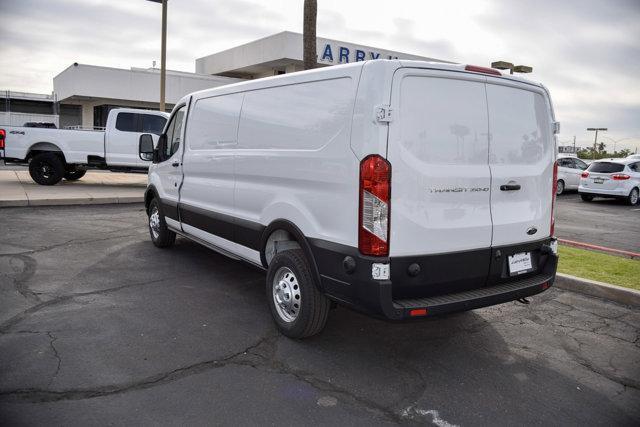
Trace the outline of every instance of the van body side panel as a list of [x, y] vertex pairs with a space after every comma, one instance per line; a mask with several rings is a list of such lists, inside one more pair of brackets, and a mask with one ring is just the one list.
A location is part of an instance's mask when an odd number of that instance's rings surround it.
[[[533, 86], [491, 79], [487, 85], [487, 98], [489, 115], [490, 147], [489, 162], [492, 176], [491, 203], [493, 226], [492, 246], [498, 246], [536, 241], [549, 236], [550, 231], [553, 170], [555, 150], [551, 126], [552, 120], [549, 102], [544, 91]], [[504, 191], [501, 187], [510, 183], [520, 185], [520, 190]]]
[[267, 225], [278, 219], [287, 219], [299, 228], [306, 237], [324, 239], [357, 246], [358, 161], [349, 148], [350, 127], [359, 69], [348, 69], [353, 73], [332, 78], [246, 92], [240, 121], [236, 156], [235, 215], [239, 222], [236, 230], [248, 240], [255, 231], [243, 226], [243, 222]]

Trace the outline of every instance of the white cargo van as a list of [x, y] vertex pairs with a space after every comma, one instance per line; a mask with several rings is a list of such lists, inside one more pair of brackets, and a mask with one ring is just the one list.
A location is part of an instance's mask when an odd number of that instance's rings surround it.
[[553, 214], [556, 181], [555, 136], [557, 129], [549, 96], [543, 86], [481, 67], [422, 62], [374, 60], [245, 82], [190, 94], [177, 103], [155, 150], [149, 134], [140, 137], [140, 156], [153, 159], [145, 198], [152, 241], [161, 248], [171, 245], [178, 234], [227, 255], [267, 270], [266, 294], [275, 321], [282, 334], [298, 338], [313, 335], [323, 329], [332, 301], [387, 319], [409, 319], [474, 308], [520, 299], [543, 291], [554, 283], [557, 261]]

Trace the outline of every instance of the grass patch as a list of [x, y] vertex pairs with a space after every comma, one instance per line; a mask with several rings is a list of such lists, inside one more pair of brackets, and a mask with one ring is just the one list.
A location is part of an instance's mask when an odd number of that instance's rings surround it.
[[559, 245], [559, 262], [558, 271], [567, 274], [579, 277], [608, 283], [638, 290], [640, 290], [640, 260], [630, 259], [598, 252], [571, 247], [569, 246]]

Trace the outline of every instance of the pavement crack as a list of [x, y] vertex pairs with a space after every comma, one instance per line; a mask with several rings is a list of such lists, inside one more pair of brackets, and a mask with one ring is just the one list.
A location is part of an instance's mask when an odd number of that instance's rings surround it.
[[48, 331], [46, 333], [50, 340], [49, 344], [57, 360], [57, 367], [48, 384], [49, 387], [57, 376], [60, 370], [62, 360], [54, 344], [57, 339], [58, 338], [54, 336], [52, 332]]

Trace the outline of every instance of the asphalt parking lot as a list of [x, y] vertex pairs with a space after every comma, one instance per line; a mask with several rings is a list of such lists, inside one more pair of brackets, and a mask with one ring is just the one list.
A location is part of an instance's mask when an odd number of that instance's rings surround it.
[[626, 205], [622, 200], [597, 198], [590, 202], [583, 202], [577, 192], [569, 192], [558, 196], [556, 212], [556, 236], [560, 238], [634, 252], [640, 252], [640, 205], [632, 206]]
[[340, 308], [332, 311], [324, 334], [304, 341], [292, 341], [276, 333], [264, 298], [264, 273], [180, 238], [171, 250], [158, 250], [150, 243], [142, 205], [20, 208], [1, 209], [0, 239], [0, 415], [9, 424], [85, 425], [106, 424], [225, 424], [310, 424], [333, 425], [432, 424], [441, 426], [473, 424], [638, 425], [640, 418], [640, 310], [552, 288], [527, 305], [512, 303], [415, 323], [386, 323]]

